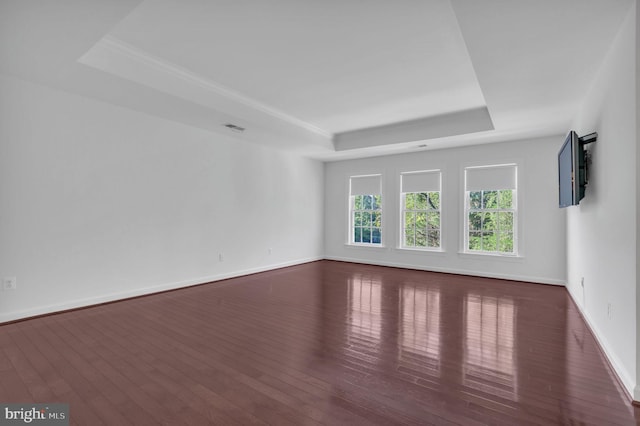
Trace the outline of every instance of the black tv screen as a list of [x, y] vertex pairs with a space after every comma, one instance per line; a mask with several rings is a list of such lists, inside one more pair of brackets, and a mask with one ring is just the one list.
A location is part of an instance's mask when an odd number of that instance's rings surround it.
[[578, 205], [580, 201], [584, 196], [585, 179], [584, 172], [584, 152], [583, 147], [579, 140], [578, 136], [574, 131], [570, 131], [565, 140], [563, 145], [558, 154], [559, 186], [559, 207], [566, 207], [574, 205]]

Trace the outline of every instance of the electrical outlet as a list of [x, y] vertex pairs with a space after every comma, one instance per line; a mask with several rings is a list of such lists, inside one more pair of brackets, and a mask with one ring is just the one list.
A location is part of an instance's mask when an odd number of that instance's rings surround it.
[[613, 316], [613, 310], [612, 303], [610, 302], [608, 302], [607, 307], [607, 315], [609, 320], [611, 320]]
[[3, 289], [6, 290], [15, 290], [17, 287], [17, 278], [15, 277], [4, 277], [3, 280]]
[[271, 255], [273, 251], [273, 249], [272, 248], [268, 248], [268, 254]]
[[223, 260], [223, 254], [221, 253], [219, 253], [219, 261], [222, 262]]

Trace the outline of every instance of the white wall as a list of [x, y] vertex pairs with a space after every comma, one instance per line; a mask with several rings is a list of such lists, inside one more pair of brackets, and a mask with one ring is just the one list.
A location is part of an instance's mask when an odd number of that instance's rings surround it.
[[323, 215], [323, 167], [321, 163], [84, 98], [0, 75], [0, 277], [17, 276], [17, 290], [0, 292], [0, 322], [48, 312], [207, 281], [321, 258]]
[[[402, 267], [557, 284], [564, 284], [566, 276], [565, 211], [558, 208], [557, 153], [563, 141], [563, 135], [548, 138], [443, 150], [423, 151], [408, 154], [329, 163], [325, 164], [325, 254], [327, 258]], [[458, 253], [462, 250], [463, 191], [463, 168], [467, 166], [513, 163], [519, 164], [520, 253], [522, 257], [514, 258]], [[423, 252], [398, 249], [400, 229], [399, 220], [399, 174], [404, 171], [442, 169], [442, 207], [443, 253]], [[347, 245], [348, 233], [348, 188], [349, 176], [370, 173], [383, 173], [383, 208], [385, 248], [356, 247]]]
[[[637, 230], [636, 224], [637, 170], [636, 99], [635, 8], [627, 17], [574, 122], [574, 128], [580, 134], [598, 131], [598, 142], [588, 147], [592, 154], [591, 178], [584, 197], [579, 206], [567, 208], [568, 262], [568, 290], [582, 311], [628, 391], [632, 393], [636, 383], [636, 252]], [[584, 288], [580, 283], [584, 276]]]

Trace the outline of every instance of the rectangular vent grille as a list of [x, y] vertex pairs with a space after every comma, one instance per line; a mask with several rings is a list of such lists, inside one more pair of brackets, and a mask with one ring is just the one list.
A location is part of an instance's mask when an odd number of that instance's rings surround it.
[[223, 126], [235, 132], [244, 132], [245, 130], [245, 128], [229, 123], [225, 124]]

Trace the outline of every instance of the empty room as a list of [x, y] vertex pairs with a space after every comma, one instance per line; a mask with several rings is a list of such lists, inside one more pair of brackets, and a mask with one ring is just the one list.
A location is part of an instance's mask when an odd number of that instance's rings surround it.
[[191, 424], [350, 425], [633, 425], [640, 422], [640, 196], [640, 9], [639, 0], [403, 0], [399, 1], [187, 0], [0, 0], [0, 424], [119, 425]]

